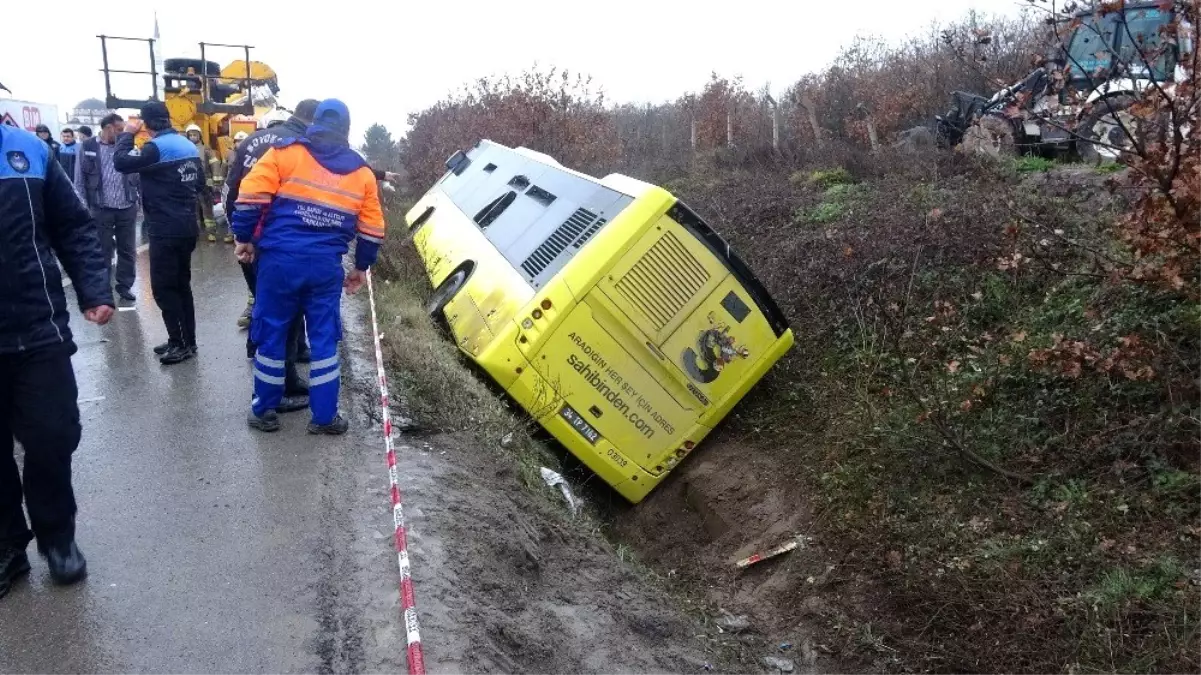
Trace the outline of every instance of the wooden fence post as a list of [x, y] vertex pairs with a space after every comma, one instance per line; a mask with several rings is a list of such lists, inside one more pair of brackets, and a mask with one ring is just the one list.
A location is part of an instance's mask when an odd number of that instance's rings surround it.
[[767, 103], [771, 106], [772, 128], [772, 146], [775, 151], [779, 152], [780, 121], [779, 106], [774, 98], [769, 93], [766, 97]]
[[820, 148], [823, 144], [823, 138], [816, 113], [816, 108], [810, 96], [803, 93], [798, 98], [798, 102], [806, 111], [808, 120], [817, 143]]

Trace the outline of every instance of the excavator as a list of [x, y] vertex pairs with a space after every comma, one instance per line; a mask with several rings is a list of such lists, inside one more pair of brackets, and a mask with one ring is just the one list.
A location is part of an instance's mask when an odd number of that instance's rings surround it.
[[[192, 123], [201, 129], [203, 140], [219, 157], [225, 157], [234, 146], [233, 137], [240, 131], [253, 134], [261, 119], [286, 113], [276, 98], [279, 88], [277, 75], [271, 67], [250, 57], [251, 46], [199, 42], [200, 58], [167, 58], [161, 62], [161, 72], [155, 54], [155, 39], [108, 36], [101, 35], [101, 42], [105, 82], [106, 106], [111, 109], [126, 108], [137, 109], [149, 101], [159, 98], [159, 91], [171, 117], [172, 125], [181, 132]], [[145, 42], [149, 48], [150, 70], [126, 70], [109, 67], [109, 41]], [[121, 97], [114, 94], [111, 75], [119, 73], [150, 76], [152, 97], [139, 99]], [[223, 67], [207, 57], [214, 50], [241, 50], [243, 58], [233, 60]], [[149, 138], [144, 128], [134, 139], [138, 148]]]
[[1031, 154], [1077, 157], [1089, 163], [1115, 162], [1123, 149], [1128, 149], [1143, 132], [1141, 118], [1131, 113], [1145, 92], [1154, 86], [1168, 96], [1187, 76], [1181, 64], [1187, 61], [1194, 49], [1191, 27], [1182, 15], [1180, 31], [1173, 25], [1180, 13], [1171, 4], [1156, 0], [1132, 0], [1079, 10], [1054, 20], [1068, 28], [1039, 66], [1025, 78], [987, 97], [968, 92], [954, 91], [950, 110], [937, 117], [933, 132], [940, 145], [993, 155]]

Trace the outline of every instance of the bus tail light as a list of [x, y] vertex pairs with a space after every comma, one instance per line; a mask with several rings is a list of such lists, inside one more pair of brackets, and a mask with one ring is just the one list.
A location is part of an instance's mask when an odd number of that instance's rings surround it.
[[532, 318], [536, 320], [541, 319], [543, 315], [542, 311], [538, 309], [534, 309], [531, 314]]
[[545, 298], [540, 302], [542, 310], [548, 310], [552, 308], [552, 303], [549, 298]]

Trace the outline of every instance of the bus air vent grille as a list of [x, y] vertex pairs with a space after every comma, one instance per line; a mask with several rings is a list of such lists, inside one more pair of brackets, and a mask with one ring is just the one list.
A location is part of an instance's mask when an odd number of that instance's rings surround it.
[[536, 249], [528, 256], [521, 266], [530, 279], [534, 279], [544, 270], [565, 250], [574, 244], [577, 250], [584, 240], [598, 229], [604, 220], [598, 219], [598, 215], [584, 208], [579, 208]]
[[617, 292], [651, 320], [656, 333], [667, 326], [690, 302], [709, 280], [709, 274], [671, 231], [665, 233], [615, 285]]

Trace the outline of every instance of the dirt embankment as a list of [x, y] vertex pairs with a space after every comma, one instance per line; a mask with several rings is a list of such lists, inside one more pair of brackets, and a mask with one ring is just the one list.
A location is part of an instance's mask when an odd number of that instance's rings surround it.
[[[838, 637], [814, 629], [839, 611], [836, 607], [855, 600], [845, 594], [846, 573], [838, 568], [836, 548], [812, 536], [814, 521], [803, 480], [782, 467], [760, 447], [728, 439], [707, 444], [637, 507], [626, 509], [613, 522], [614, 535], [637, 551], [645, 563], [677, 579], [683, 585], [702, 590], [706, 602], [729, 613], [748, 617], [751, 630], [800, 663], [828, 667], [838, 646], [830, 641]], [[735, 562], [791, 541], [800, 542], [792, 551], [739, 570]]]
[[[667, 579], [635, 561], [631, 551], [605, 537], [592, 509], [573, 519], [559, 493], [543, 485], [537, 471], [543, 465], [566, 472], [557, 456], [531, 435], [525, 421], [509, 412], [486, 384], [466, 369], [453, 345], [441, 338], [422, 310], [421, 278], [410, 274], [418, 283], [379, 284], [381, 321], [397, 415], [417, 418], [400, 436], [398, 455], [425, 653], [432, 672], [634, 672], [764, 672], [762, 658], [776, 651], [759, 635], [724, 632], [715, 626], [713, 608], [682, 594]], [[359, 386], [370, 390], [374, 380], [364, 380]]]

